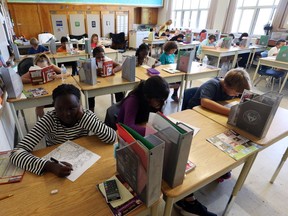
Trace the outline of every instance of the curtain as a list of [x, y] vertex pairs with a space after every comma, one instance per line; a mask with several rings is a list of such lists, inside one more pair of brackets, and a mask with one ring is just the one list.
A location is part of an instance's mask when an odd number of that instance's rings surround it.
[[226, 17], [224, 25], [224, 29], [223, 27], [222, 32], [227, 33], [231, 33], [232, 25], [235, 13], [236, 12], [237, 0], [230, 0]]
[[211, 0], [210, 3], [210, 5], [207, 19], [206, 26], [207, 29], [213, 29], [214, 25], [215, 16], [218, 2], [218, 0]]
[[280, 0], [279, 4], [278, 4], [275, 16], [272, 22], [273, 30], [273, 32], [277, 31], [281, 31], [285, 30], [286, 32], [286, 29], [284, 29], [284, 23], [288, 14], [287, 9], [288, 11], [288, 1], [286, 0]]

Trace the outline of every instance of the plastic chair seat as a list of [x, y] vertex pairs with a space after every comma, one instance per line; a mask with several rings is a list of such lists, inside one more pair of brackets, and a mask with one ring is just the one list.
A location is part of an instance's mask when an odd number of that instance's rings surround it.
[[263, 75], [275, 77], [273, 78], [277, 79], [282, 78], [285, 74], [286, 73], [282, 71], [278, 71], [274, 69], [270, 69], [266, 70], [266, 71]]

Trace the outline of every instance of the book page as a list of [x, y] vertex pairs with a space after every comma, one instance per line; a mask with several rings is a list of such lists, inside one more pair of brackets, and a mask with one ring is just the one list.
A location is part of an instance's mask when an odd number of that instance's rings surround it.
[[62, 161], [70, 163], [73, 167], [73, 171], [71, 173], [67, 178], [72, 181], [74, 181], [79, 177], [91, 166], [97, 161], [100, 159], [100, 156], [75, 143], [71, 141], [67, 141], [55, 149], [45, 156], [43, 158], [50, 161], [51, 156], [59, 161]]

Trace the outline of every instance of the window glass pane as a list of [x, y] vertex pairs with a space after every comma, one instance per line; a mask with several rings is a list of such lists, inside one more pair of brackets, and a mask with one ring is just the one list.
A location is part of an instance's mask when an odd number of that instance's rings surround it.
[[198, 11], [192, 11], [190, 23], [190, 28], [195, 29], [197, 28], [197, 17]]
[[187, 28], [189, 28], [190, 16], [190, 11], [184, 11], [183, 23], [182, 27]]
[[247, 10], [243, 10], [242, 18], [241, 18], [239, 27], [238, 31], [242, 33], [245, 32], [249, 32], [250, 27], [252, 22], [251, 17], [253, 17], [254, 10], [252, 9], [245, 9]]
[[206, 24], [208, 15], [208, 10], [202, 10], [200, 11], [199, 24], [197, 28], [201, 28], [202, 29], [206, 28]]
[[258, 2], [258, 6], [273, 6], [274, 2], [274, 0], [262, 0]]
[[202, 10], [202, 8], [206, 9], [209, 8], [210, 2], [210, 0], [201, 0], [200, 3], [199, 8], [201, 8]]
[[181, 16], [182, 12], [181, 11], [177, 11], [176, 14], [176, 20], [175, 27], [177, 28], [181, 27]]
[[232, 33], [238, 33], [238, 29], [241, 13], [242, 10], [238, 9], [237, 9], [235, 13], [234, 20], [233, 19], [232, 30], [231, 28]]
[[263, 29], [265, 24], [267, 24], [269, 22], [271, 13], [272, 13], [272, 9], [268, 8], [266, 9], [260, 9], [257, 19], [256, 24], [254, 29], [253, 34], [257, 35], [261, 35], [265, 34], [265, 33]]
[[172, 11], [172, 17], [171, 15], [172, 19], [172, 23], [170, 27], [170, 28], [174, 28], [176, 24], [175, 25], [176, 21], [175, 16], [175, 11]]
[[257, 2], [257, 0], [244, 0], [243, 5], [244, 6], [256, 6]]
[[275, 0], [275, 5], [278, 5], [280, 0]]
[[[199, 5], [199, 0], [193, 0], [191, 3], [191, 9], [198, 9]], [[186, 0], [186, 1], [187, 1], [188, 0]]]
[[188, 0], [184, 0], [183, 3], [183, 9], [189, 9], [190, 8], [190, 4], [192, 2]]
[[183, 1], [184, 0], [177, 0], [175, 5], [174, 9], [182, 9]]
[[238, 0], [237, 3], [237, 8], [242, 6], [243, 4], [243, 0]]

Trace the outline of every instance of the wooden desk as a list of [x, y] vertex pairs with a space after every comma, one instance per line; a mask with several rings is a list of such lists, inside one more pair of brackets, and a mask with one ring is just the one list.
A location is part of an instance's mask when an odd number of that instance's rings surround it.
[[94, 85], [90, 85], [79, 81], [79, 76], [74, 76], [74, 78], [81, 90], [83, 91], [85, 98], [86, 107], [88, 108], [89, 106], [88, 102], [88, 98], [103, 95], [110, 94], [118, 92], [127, 91], [133, 89], [140, 81], [136, 77], [135, 82], [131, 82], [122, 78], [122, 73], [118, 71], [115, 75], [106, 77], [97, 77], [97, 83]]
[[[116, 167], [113, 146], [108, 144], [102, 143], [99, 139], [94, 136], [84, 137], [74, 140], [74, 142], [101, 156], [102, 157], [86, 171], [74, 182], [72, 182], [66, 178], [60, 178], [51, 173], [47, 173], [41, 176], [38, 176], [29, 172], [26, 172], [21, 182], [12, 184], [1, 185], [1, 196], [8, 194], [13, 194], [13, 196], [0, 202], [1, 215], [75, 215], [97, 215], [102, 216], [111, 214], [110, 210], [105, 200], [100, 192], [96, 189], [96, 185], [102, 182], [116, 174]], [[53, 146], [37, 151], [33, 152], [33, 154], [42, 157], [58, 146]], [[136, 215], [144, 211], [151, 211], [143, 205], [133, 211], [130, 215]], [[58, 193], [51, 196], [50, 191], [58, 188]], [[157, 205], [153, 205], [154, 216], [157, 211]]]
[[118, 61], [118, 50], [113, 49], [109, 48], [104, 48], [105, 55], [110, 58], [116, 61], [117, 63]]
[[246, 53], [250, 53], [248, 59], [250, 59], [251, 52], [251, 48], [246, 48], [232, 47], [229, 49], [221, 48], [211, 49], [207, 49], [203, 48], [202, 51], [205, 55], [207, 55], [214, 56], [218, 58], [217, 65], [216, 67], [219, 67], [220, 61], [222, 57], [233, 56], [234, 56], [233, 62], [232, 64], [232, 68], [234, 68], [237, 62], [238, 55], [241, 54]]
[[[47, 95], [39, 96], [41, 97], [25, 98], [9, 99], [7, 100], [10, 106], [13, 116], [15, 120], [16, 127], [18, 131], [20, 139], [21, 141], [24, 136], [17, 116], [16, 111], [16, 110], [20, 110], [30, 108], [52, 104], [52, 93], [54, 89], [58, 86], [62, 84], [62, 80], [60, 79], [56, 79], [53, 81], [49, 82], [45, 84], [40, 85], [24, 84], [24, 86], [23, 90], [35, 89], [36, 88], [43, 87], [48, 93]], [[68, 84], [72, 84], [79, 88], [79, 87], [76, 82], [73, 78], [72, 76], [66, 78], [65, 83]]]
[[71, 54], [70, 54], [66, 52], [59, 52], [55, 54], [47, 54], [54, 63], [56, 66], [59, 63], [66, 62], [70, 62], [77, 61], [82, 58], [86, 59], [88, 55], [88, 54], [85, 53], [85, 51], [80, 51], [79, 53]]
[[179, 50], [185, 49], [189, 49], [196, 48], [196, 46], [197, 46], [201, 43], [198, 41], [191, 41], [193, 42], [186, 44], [188, 43], [178, 42], [177, 45]]
[[[155, 45], [162, 45], [166, 43], [167, 41], [167, 39], [163, 39], [159, 38], [161, 39], [156, 39], [152, 40], [152, 41], [147, 39], [143, 39], [143, 43], [145, 43], [149, 45], [150, 45], [150, 52], [152, 56], [152, 46]], [[158, 50], [156, 50], [156, 55], [158, 58]]]
[[[214, 146], [205, 139], [217, 135], [227, 130], [227, 128], [212, 120], [192, 110], [186, 110], [171, 115], [173, 118], [200, 128], [200, 130], [197, 135], [193, 138], [189, 158], [192, 161], [196, 164], [196, 168], [192, 172], [188, 173], [184, 179], [183, 184], [172, 189], [163, 180], [162, 191], [166, 200], [165, 210], [164, 215], [166, 216], [171, 215], [172, 208], [174, 203], [208, 184], [241, 164], [245, 163], [234, 187], [231, 197], [234, 199], [244, 183], [245, 180], [256, 157], [257, 153], [256, 152], [237, 161]], [[226, 207], [227, 211], [231, 208], [231, 203], [230, 201]]]
[[[260, 65], [263, 65], [271, 67], [279, 68], [288, 71], [288, 62], [276, 61], [276, 56], [272, 56], [274, 57], [269, 57], [261, 58], [259, 59], [258, 64], [253, 77], [253, 84], [255, 80], [257, 75], [257, 71], [259, 70]], [[286, 72], [285, 78], [284, 79], [279, 90], [279, 94], [282, 91], [286, 83], [288, 77], [288, 73]]]

